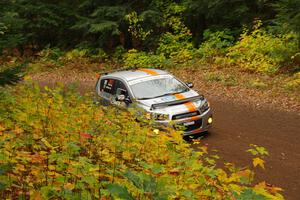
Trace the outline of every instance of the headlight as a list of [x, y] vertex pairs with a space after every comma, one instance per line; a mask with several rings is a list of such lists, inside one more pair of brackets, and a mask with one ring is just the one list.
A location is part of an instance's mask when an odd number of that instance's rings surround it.
[[170, 115], [166, 114], [152, 113], [151, 115], [152, 119], [159, 121], [169, 120], [169, 116]]
[[209, 104], [206, 99], [205, 101], [204, 99], [204, 103], [200, 106], [200, 110], [202, 114], [203, 113], [209, 109]]

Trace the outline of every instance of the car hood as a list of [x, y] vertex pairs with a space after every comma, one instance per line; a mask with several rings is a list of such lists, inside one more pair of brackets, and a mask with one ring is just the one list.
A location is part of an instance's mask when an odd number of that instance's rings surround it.
[[[151, 107], [156, 104], [168, 103], [169, 102], [179, 101], [178, 96], [179, 95], [167, 95], [165, 96], [151, 99], [143, 100], [139, 100], [137, 101], [140, 106], [144, 108], [144, 109], [148, 111], [151, 110]], [[195, 97], [199, 96], [199, 94], [193, 90], [190, 90], [190, 91], [182, 93], [180, 93], [180, 96], [185, 97], [182, 99], [192, 98], [190, 97]], [[173, 106], [167, 106], [156, 109], [155, 110], [155, 111], [159, 110], [162, 111], [166, 111], [175, 107]], [[180, 107], [180, 102], [179, 105]], [[178, 106], [177, 104], [176, 106]]]

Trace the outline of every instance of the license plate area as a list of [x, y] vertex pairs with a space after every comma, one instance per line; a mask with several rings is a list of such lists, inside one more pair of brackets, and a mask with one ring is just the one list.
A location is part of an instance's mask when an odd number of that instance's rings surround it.
[[184, 122], [183, 125], [186, 126], [194, 125], [195, 123], [195, 121], [191, 121], [189, 122]]

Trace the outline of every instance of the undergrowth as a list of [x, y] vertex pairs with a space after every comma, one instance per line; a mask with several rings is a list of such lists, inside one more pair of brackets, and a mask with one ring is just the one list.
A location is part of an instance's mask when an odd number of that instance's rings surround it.
[[[215, 167], [215, 157], [207, 154], [207, 149], [204, 145], [197, 151], [192, 150], [189, 144], [184, 141], [179, 133], [171, 130], [167, 132], [155, 130], [145, 121], [137, 122], [132, 112], [124, 112], [112, 107], [103, 107], [92, 102], [90, 96], [80, 96], [74, 90], [58, 86], [54, 89], [44, 88], [43, 90], [30, 81], [9, 90], [0, 89], [0, 198], [5, 199], [111, 199], [267, 199], [282, 199], [279, 188], [269, 186], [263, 182], [256, 185], [252, 184], [254, 173], [251, 168], [238, 168], [228, 164], [226, 170]], [[264, 162], [261, 158], [267, 153], [263, 148], [253, 146], [249, 152], [256, 156], [253, 161], [254, 166], [264, 167]]]

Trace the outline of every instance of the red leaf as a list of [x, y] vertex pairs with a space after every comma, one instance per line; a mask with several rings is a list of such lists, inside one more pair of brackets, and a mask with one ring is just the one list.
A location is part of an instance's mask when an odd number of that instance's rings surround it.
[[89, 139], [93, 137], [91, 135], [87, 133], [81, 132], [80, 135], [82, 138]]

